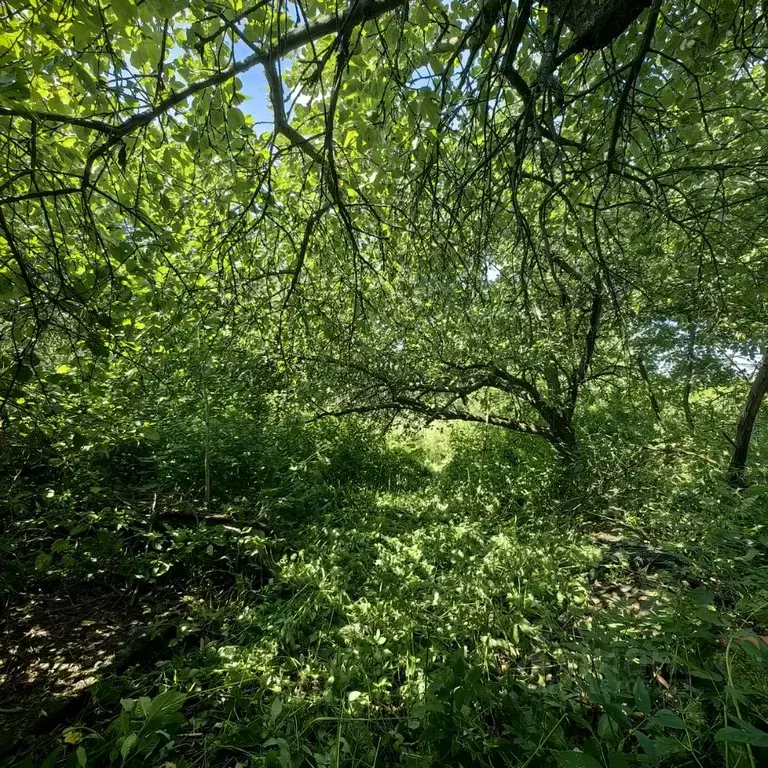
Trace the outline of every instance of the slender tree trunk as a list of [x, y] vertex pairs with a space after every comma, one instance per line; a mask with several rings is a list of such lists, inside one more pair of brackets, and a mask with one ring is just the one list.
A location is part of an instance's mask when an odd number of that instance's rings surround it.
[[752, 433], [756, 418], [765, 395], [768, 390], [768, 352], [766, 352], [758, 369], [748, 395], [737, 427], [734, 448], [728, 472], [728, 481], [731, 486], [737, 488], [745, 487], [747, 485], [746, 468]]
[[207, 381], [204, 385], [204, 406], [205, 432], [204, 477], [205, 486], [204, 495], [206, 507], [210, 505], [211, 495], [210, 458], [210, 418], [209, 403], [207, 387]]
[[603, 311], [603, 289], [601, 277], [596, 274], [589, 314], [589, 324], [584, 343], [584, 352], [570, 379], [567, 403], [564, 408], [548, 409], [549, 414], [542, 413], [556, 437], [556, 449], [566, 465], [575, 466], [578, 458], [578, 447], [573, 423], [573, 419], [581, 387], [587, 380], [597, 345], [598, 337]]
[[[207, 380], [207, 356], [203, 355], [201, 365], [201, 386], [203, 401], [204, 429], [205, 429], [204, 442], [204, 498], [206, 507], [210, 506], [211, 494], [210, 457], [210, 442], [211, 432], [209, 398]], [[197, 343], [199, 352], [201, 348], [200, 330], [198, 326]]]
[[662, 420], [660, 407], [651, 382], [647, 369], [641, 356], [637, 354], [636, 359], [641, 378], [646, 386], [652, 410], [655, 418], [657, 422], [661, 423]]
[[696, 327], [695, 323], [691, 322], [689, 331], [684, 383], [683, 398], [683, 409], [687, 425], [692, 431], [694, 428], [694, 421], [690, 405], [690, 397], [692, 386], [692, 381], [695, 353], [696, 331]]

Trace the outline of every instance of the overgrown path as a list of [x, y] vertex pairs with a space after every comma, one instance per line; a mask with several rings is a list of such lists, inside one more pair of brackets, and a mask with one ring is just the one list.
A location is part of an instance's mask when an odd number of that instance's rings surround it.
[[[180, 691], [188, 726], [176, 723], [170, 749], [191, 755], [204, 733], [208, 758], [226, 766], [247, 755], [257, 761], [275, 755], [306, 755], [310, 765], [375, 765], [383, 754], [388, 764], [401, 764], [428, 750], [443, 764], [456, 764], [464, 756], [484, 754], [489, 765], [515, 765], [521, 758], [538, 766], [569, 752], [573, 743], [599, 736], [603, 756], [689, 754], [691, 734], [709, 733], [709, 750], [719, 751], [713, 736], [722, 726], [723, 685], [745, 684], [742, 710], [768, 696], [768, 685], [744, 682], [756, 674], [762, 649], [738, 637], [764, 634], [765, 613], [746, 614], [732, 583], [702, 558], [699, 544], [664, 541], [661, 527], [642, 540], [633, 527], [532, 515], [519, 507], [503, 509], [424, 493], [362, 493], [354, 494], [276, 531], [275, 551], [281, 551], [273, 577], [260, 590], [233, 571], [234, 585], [204, 596], [178, 593], [136, 605], [114, 592], [40, 596], [12, 608], [14, 650], [7, 672], [14, 685], [4, 703], [21, 727], [46, 696], [71, 697], [100, 678], [90, 715], [75, 711], [56, 727], [81, 728], [92, 722], [106, 748], [122, 744], [104, 725], [121, 711], [119, 702], [169, 689]], [[159, 650], [139, 672], [121, 676], [120, 647], [164, 623], [169, 630]], [[534, 727], [547, 738], [533, 743], [526, 733]], [[738, 528], [732, 528], [734, 552], [743, 545]]]

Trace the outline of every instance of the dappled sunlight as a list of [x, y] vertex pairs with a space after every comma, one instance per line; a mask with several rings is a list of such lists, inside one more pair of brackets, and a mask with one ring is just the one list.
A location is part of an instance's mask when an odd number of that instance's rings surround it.
[[[34, 684], [66, 698], [109, 676], [122, 640], [147, 622], [172, 628], [171, 640], [162, 642], [154, 665], [157, 682], [206, 705], [188, 705], [190, 735], [177, 734], [184, 749], [193, 747], [205, 732], [214, 753], [312, 749], [314, 755], [329, 755], [341, 732], [349, 750], [372, 762], [378, 747], [403, 760], [427, 750], [438, 760], [451, 762], [459, 754], [486, 754], [489, 760], [527, 759], [538, 750], [565, 754], [572, 742], [596, 737], [616, 755], [632, 743], [643, 753], [683, 760], [691, 753], [690, 735], [707, 729], [707, 701], [725, 680], [757, 680], [762, 646], [731, 639], [760, 629], [761, 604], [727, 586], [737, 572], [754, 581], [755, 596], [766, 589], [764, 578], [748, 570], [768, 542], [748, 503], [715, 522], [705, 515], [714, 500], [681, 495], [661, 515], [662, 491], [629, 516], [605, 515], [596, 504], [593, 515], [545, 514], [539, 504], [501, 502], [494, 492], [463, 487], [452, 499], [438, 474], [419, 491], [353, 488], [304, 520], [262, 517], [262, 525], [273, 529], [274, 544], [230, 513], [224, 529], [175, 530], [148, 538], [170, 565], [157, 571], [191, 587], [153, 618], [108, 594], [92, 603], [68, 603], [60, 596], [19, 604], [18, 635], [34, 658], [24, 672]], [[733, 623], [734, 599], [750, 607], [750, 623]], [[126, 700], [133, 728], [150, 716]], [[544, 728], [546, 748], [530, 740], [530, 730]], [[177, 709], [169, 711], [168, 729], [182, 728]], [[214, 578], [214, 562], [231, 570], [228, 579]], [[138, 523], [123, 515], [121, 525], [138, 532]], [[630, 488], [617, 476], [615, 498]], [[130, 676], [109, 683], [124, 689]], [[195, 576], [199, 562], [210, 566]]]
[[131, 606], [127, 597], [110, 590], [84, 592], [80, 589], [72, 592], [60, 590], [18, 596], [5, 612], [1, 643], [4, 650], [0, 663], [0, 719], [5, 719], [7, 726], [16, 729], [27, 726], [41, 716], [87, 689], [111, 669], [117, 655], [124, 652], [126, 641], [151, 618], [151, 611], [141, 606]]
[[719, 0], [0, 0], [0, 726], [0, 764], [21, 768], [758, 768], [768, 766], [768, 257], [768, 14], [765, 1]]

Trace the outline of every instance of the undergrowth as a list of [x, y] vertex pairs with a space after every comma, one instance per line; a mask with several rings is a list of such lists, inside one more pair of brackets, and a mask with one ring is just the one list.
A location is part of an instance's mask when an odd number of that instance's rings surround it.
[[676, 473], [676, 483], [648, 482], [664, 473], [647, 459], [634, 472], [580, 478], [581, 496], [565, 498], [552, 473], [516, 463], [514, 442], [488, 445], [482, 432], [463, 430], [418, 442], [401, 435], [394, 450], [365, 434], [313, 439], [284, 460], [284, 472], [252, 497], [236, 495], [216, 507], [226, 526], [170, 524], [163, 515], [211, 513], [200, 502], [138, 489], [118, 505], [115, 490], [91, 485], [64, 493], [55, 486], [17, 504], [4, 538], [9, 552], [25, 525], [25, 550], [18, 550], [4, 576], [7, 594], [27, 578], [46, 585], [104, 580], [130, 593], [174, 596], [152, 630], [169, 638], [156, 661], [103, 677], [93, 688], [91, 708], [19, 748], [8, 764], [23, 766], [343, 766], [720, 766], [752, 768], [768, 761], [768, 645], [759, 638], [768, 633], [768, 531], [763, 520], [767, 490], [758, 485], [742, 496], [701, 487], [685, 455], [662, 466]]

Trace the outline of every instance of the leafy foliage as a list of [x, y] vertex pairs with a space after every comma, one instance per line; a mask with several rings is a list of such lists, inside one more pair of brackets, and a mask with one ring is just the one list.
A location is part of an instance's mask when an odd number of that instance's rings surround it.
[[[758, 415], [767, 390], [765, 214], [766, 16], [764, 5], [730, 0], [458, 1], [202, 0], [5, 0], [0, 14], [0, 587], [7, 613], [0, 678], [5, 683], [3, 747], [10, 765], [39, 766], [541, 766], [760, 766], [768, 754], [768, 611], [765, 428]], [[89, 638], [78, 655], [41, 612], [61, 604]]]

